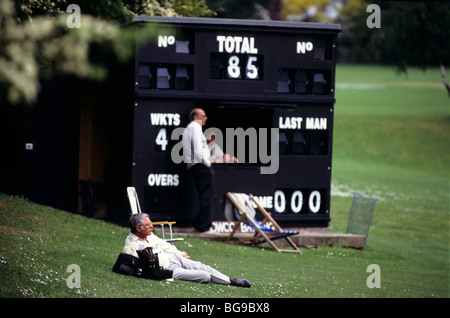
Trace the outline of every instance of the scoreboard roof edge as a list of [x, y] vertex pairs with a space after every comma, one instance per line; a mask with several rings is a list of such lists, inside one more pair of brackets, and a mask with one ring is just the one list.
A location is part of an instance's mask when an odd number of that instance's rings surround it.
[[161, 23], [173, 23], [189, 25], [215, 25], [252, 26], [250, 27], [273, 28], [307, 29], [314, 30], [326, 30], [338, 32], [342, 30], [340, 24], [331, 24], [311, 22], [300, 22], [264, 20], [238, 19], [207, 18], [176, 17], [167, 17], [143, 16], [139, 15], [133, 17], [132, 23], [146, 23], [150, 22]]

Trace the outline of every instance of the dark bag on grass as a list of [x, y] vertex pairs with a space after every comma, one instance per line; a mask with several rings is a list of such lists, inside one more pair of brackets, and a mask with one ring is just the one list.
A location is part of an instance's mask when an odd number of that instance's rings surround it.
[[140, 251], [137, 251], [139, 258], [133, 256], [125, 253], [120, 253], [113, 267], [113, 272], [125, 275], [156, 280], [161, 280], [165, 279], [172, 278], [173, 271], [166, 270], [159, 266], [158, 255], [153, 253], [152, 248], [149, 247]]
[[125, 253], [120, 253], [113, 267], [113, 272], [129, 276], [141, 277], [142, 275], [142, 270], [140, 267], [140, 262], [139, 258], [133, 256]]
[[140, 266], [142, 269], [142, 277], [155, 280], [162, 280], [172, 278], [173, 271], [167, 270], [160, 266], [159, 263], [158, 254], [153, 252], [151, 246], [137, 252], [139, 256]]

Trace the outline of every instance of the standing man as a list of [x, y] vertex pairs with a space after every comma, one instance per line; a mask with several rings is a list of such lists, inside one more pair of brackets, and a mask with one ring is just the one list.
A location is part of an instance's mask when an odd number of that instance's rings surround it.
[[207, 116], [203, 109], [198, 108], [194, 108], [189, 115], [190, 122], [183, 132], [183, 141], [182, 139], [184, 161], [187, 165], [188, 170], [198, 193], [199, 203], [199, 211], [194, 221], [194, 228], [199, 232], [204, 232], [209, 231], [212, 225], [212, 216], [214, 207], [215, 193], [215, 175], [210, 159], [210, 152], [202, 128], [206, 124]]

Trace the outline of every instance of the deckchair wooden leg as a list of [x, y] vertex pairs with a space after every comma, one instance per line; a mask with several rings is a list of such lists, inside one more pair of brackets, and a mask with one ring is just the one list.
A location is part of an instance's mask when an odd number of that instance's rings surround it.
[[248, 218], [248, 222], [249, 220], [251, 224], [252, 224], [254, 228], [265, 240], [268, 243], [278, 252], [280, 252], [280, 250], [272, 241], [264, 232], [260, 230], [258, 226], [254, 222], [251, 218]]
[[[251, 193], [250, 196], [252, 200], [260, 211], [265, 217], [265, 220], [267, 220], [273, 224], [277, 231], [281, 232], [283, 230], [282, 229], [278, 224], [272, 217], [269, 212], [266, 211], [258, 202]], [[296, 253], [303, 254], [302, 253], [298, 248], [294, 242], [289, 237], [285, 237], [285, 238], [291, 246], [292, 247], [293, 247], [295, 251], [291, 251]], [[279, 251], [288, 252], [292, 252], [289, 250], [281, 250]]]
[[301, 251], [297, 246], [292, 240], [290, 237], [285, 237], [285, 238], [291, 246], [292, 247], [293, 247], [295, 251], [302, 255], [302, 252]]
[[231, 239], [234, 235], [239, 227], [241, 223], [245, 218], [244, 214], [239, 220], [240, 221], [235, 222], [235, 226], [234, 226], [233, 230], [227, 238], [226, 241], [226, 243], [229, 243]]

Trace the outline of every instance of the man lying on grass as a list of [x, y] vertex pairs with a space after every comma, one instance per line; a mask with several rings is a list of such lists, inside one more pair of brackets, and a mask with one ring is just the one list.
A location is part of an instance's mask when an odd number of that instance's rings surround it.
[[172, 278], [200, 283], [214, 283], [228, 285], [233, 285], [243, 287], [250, 287], [251, 283], [245, 279], [232, 279], [211, 267], [200, 262], [191, 260], [189, 255], [185, 251], [180, 251], [173, 245], [158, 237], [152, 233], [153, 225], [148, 215], [144, 213], [139, 213], [134, 215], [130, 219], [130, 233], [126, 239], [124, 248], [122, 252], [135, 257], [139, 257], [138, 252], [150, 247], [153, 253], [158, 255], [159, 265], [164, 269], [172, 271]]

